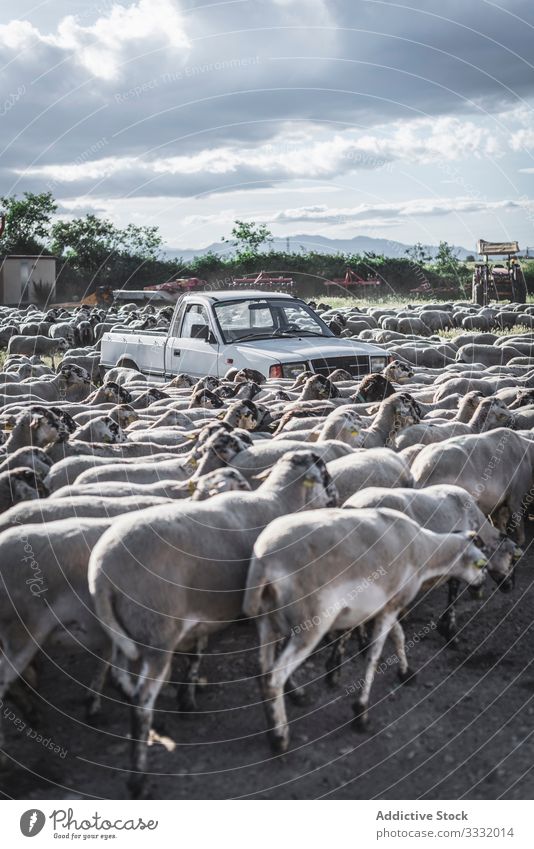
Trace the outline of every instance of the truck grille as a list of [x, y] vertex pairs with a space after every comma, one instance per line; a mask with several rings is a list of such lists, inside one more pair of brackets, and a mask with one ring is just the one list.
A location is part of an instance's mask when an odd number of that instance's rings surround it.
[[359, 377], [368, 374], [370, 370], [369, 356], [364, 355], [362, 356], [329, 357], [311, 360], [311, 365], [314, 372], [326, 376], [338, 369], [344, 369], [353, 377]]

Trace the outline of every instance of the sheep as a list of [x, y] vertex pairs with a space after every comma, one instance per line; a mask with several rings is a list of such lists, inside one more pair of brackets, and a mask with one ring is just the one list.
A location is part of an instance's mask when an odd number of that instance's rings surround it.
[[442, 309], [428, 309], [426, 310], [421, 310], [420, 315], [421, 320], [432, 333], [449, 329], [453, 327], [452, 314]]
[[390, 353], [405, 360], [418, 367], [440, 369], [445, 367], [450, 364], [454, 364], [455, 361], [451, 355], [449, 346], [421, 346], [411, 343], [412, 344], [396, 345], [389, 346]]
[[63, 363], [70, 363], [78, 365], [86, 370], [92, 383], [94, 384], [99, 382], [100, 378], [100, 356], [98, 352], [95, 352], [95, 355], [76, 355], [73, 350], [68, 350], [65, 354], [62, 360]]
[[[288, 678], [305, 660], [328, 632], [349, 630], [374, 619], [373, 638], [368, 653], [364, 684], [353, 707], [356, 727], [363, 730], [367, 727], [370, 689], [386, 637], [391, 633], [399, 661], [400, 681], [414, 680], [408, 665], [404, 645], [404, 633], [398, 617], [417, 595], [424, 581], [442, 576], [455, 577], [475, 587], [482, 585], [487, 559], [473, 541], [474, 532], [438, 534], [425, 529], [398, 511], [381, 508], [359, 510], [323, 509], [280, 518], [272, 522], [256, 541], [247, 580], [243, 609], [246, 616], [256, 618], [260, 644], [260, 682], [272, 750], [277, 753], [285, 752], [289, 745], [289, 732], [284, 703], [284, 691]], [[286, 643], [277, 657], [276, 648], [281, 640]]]
[[421, 422], [405, 429], [398, 435], [395, 441], [395, 448], [399, 450], [415, 444], [429, 444], [439, 442], [458, 435], [479, 433], [500, 427], [511, 427], [515, 426], [517, 418], [499, 398], [490, 397], [481, 400], [468, 423], [464, 423], [458, 420], [445, 423], [431, 423]]
[[414, 485], [414, 480], [408, 464], [405, 459], [388, 448], [373, 448], [355, 451], [348, 456], [327, 462], [327, 469], [333, 480], [339, 493], [340, 503], [342, 503], [354, 493], [365, 487], [372, 486], [395, 487], [410, 487]]
[[114, 497], [95, 492], [90, 495], [69, 495], [69, 497], [40, 499], [38, 503], [34, 501], [19, 503], [4, 512], [0, 517], [0, 533], [10, 528], [28, 525], [46, 524], [64, 519], [85, 518], [110, 519], [115, 516], [125, 513], [144, 509], [151, 506], [168, 504], [172, 500], [168, 497], [138, 493], [122, 497]]
[[23, 447], [9, 454], [2, 460], [2, 455], [0, 455], [0, 472], [11, 470], [18, 467], [26, 467], [32, 469], [42, 481], [49, 474], [52, 463], [45, 451], [40, 448], [32, 447]]
[[507, 377], [476, 378], [464, 377], [457, 378], [453, 377], [440, 385], [434, 395], [432, 400], [436, 403], [440, 402], [449, 395], [455, 393], [464, 394], [470, 391], [477, 391], [486, 396], [493, 395], [501, 389], [510, 387], [519, 388], [531, 388], [533, 381], [529, 374], [525, 378]]
[[[520, 549], [509, 539], [490, 524], [471, 495], [462, 487], [445, 484], [439, 484], [421, 489], [370, 487], [355, 493], [343, 504], [344, 508], [356, 509], [386, 507], [404, 513], [423, 527], [438, 533], [473, 531], [477, 534], [477, 544], [488, 558], [488, 572], [502, 592], [509, 592], [513, 586], [513, 565], [521, 555]], [[458, 595], [459, 583], [454, 579], [449, 579], [449, 598], [447, 608], [438, 621], [438, 629], [452, 642], [457, 632], [455, 602]]]
[[[384, 378], [391, 383], [404, 384], [414, 377], [414, 372], [410, 365], [407, 364], [398, 359], [394, 359], [383, 369], [381, 373]], [[369, 400], [379, 400], [370, 398]]]
[[173, 480], [162, 480], [153, 484], [141, 484], [115, 483], [107, 480], [103, 487], [100, 483], [84, 484], [75, 484], [63, 487], [51, 493], [49, 501], [64, 500], [75, 498], [97, 496], [108, 499], [132, 497], [161, 497], [172, 500], [190, 498], [194, 500], [203, 500], [219, 492], [236, 490], [249, 491], [250, 487], [247, 481], [237, 470], [226, 467], [222, 467], [200, 476], [194, 475], [189, 479], [177, 482]]
[[[266, 472], [288, 451], [296, 451], [308, 447], [305, 442], [300, 442], [296, 439], [275, 441], [264, 441], [255, 443], [252, 447], [237, 454], [228, 464], [232, 467], [238, 469], [252, 486], [257, 486], [260, 479], [259, 475]], [[338, 458], [345, 458], [352, 453], [352, 449], [344, 443], [334, 440], [328, 440], [324, 442], [314, 444], [313, 451], [325, 462]]]
[[[162, 477], [179, 474], [180, 479], [186, 478], [197, 468], [196, 463], [204, 449], [203, 444], [211, 434], [225, 429], [223, 422], [214, 422], [214, 427], [206, 426], [199, 435], [196, 446], [188, 453], [177, 454], [177, 451], [160, 447], [153, 444], [141, 444], [135, 445], [123, 443], [119, 446], [93, 446], [92, 452], [81, 454], [76, 450], [71, 457], [60, 454], [45, 481], [52, 492], [71, 483], [85, 472], [102, 469], [97, 475], [89, 475], [86, 480], [126, 480], [130, 485], [134, 482], [146, 483], [161, 481]], [[229, 455], [230, 450], [241, 450], [252, 443], [246, 432], [235, 430], [234, 435], [240, 439], [227, 444], [224, 439], [214, 442], [208, 447], [209, 457], [204, 458], [203, 465], [208, 472], [208, 462], [214, 469], [217, 464], [216, 460]], [[130, 457], [124, 457], [124, 448], [133, 448], [142, 449]], [[143, 465], [137, 461], [137, 456], [147, 462]], [[191, 448], [191, 442], [187, 442], [187, 448]], [[178, 469], [188, 466], [183, 469], [183, 475]], [[110, 454], [116, 448], [118, 453]], [[59, 449], [65, 444], [60, 442]], [[86, 446], [81, 441], [78, 445]], [[98, 450], [99, 454], [93, 453]]]
[[12, 456], [17, 450], [30, 446], [42, 448], [50, 444], [68, 437], [68, 431], [65, 424], [50, 410], [38, 405], [32, 405], [27, 410], [20, 413], [16, 418], [13, 427], [4, 447], [7, 454]]
[[68, 348], [68, 342], [61, 337], [55, 339], [40, 335], [34, 336], [29, 336], [13, 335], [9, 340], [7, 347], [8, 355], [15, 354], [24, 354], [28, 356], [34, 355], [43, 356], [50, 356], [54, 365], [54, 355], [65, 353]]
[[81, 375], [74, 366], [67, 365], [53, 378], [48, 380], [44, 379], [29, 382], [23, 381], [21, 383], [7, 384], [2, 387], [2, 395], [0, 401], [4, 406], [12, 401], [22, 402], [26, 401], [31, 402], [37, 400], [52, 402], [58, 401], [63, 398], [68, 401], [75, 401], [84, 399], [92, 388], [88, 376]]
[[73, 348], [78, 344], [79, 340], [77, 329], [75, 326], [67, 322], [59, 322], [51, 326], [50, 331], [50, 337], [54, 339], [63, 338], [67, 343], [69, 347]]
[[0, 512], [4, 512], [14, 505], [22, 501], [36, 499], [47, 495], [48, 491], [43, 482], [33, 469], [25, 467], [16, 467], [0, 473]]
[[399, 431], [408, 426], [416, 424], [420, 418], [420, 407], [408, 393], [394, 394], [382, 402], [373, 423], [366, 429], [361, 430], [359, 437], [360, 446], [367, 448], [393, 445]]
[[[391, 396], [395, 393], [395, 389], [391, 381], [394, 378], [388, 378], [385, 373], [374, 373], [365, 376], [357, 387], [351, 399], [352, 403], [360, 403], [379, 402]], [[394, 371], [398, 375], [398, 368]]]
[[[223, 493], [203, 502], [147, 510], [118, 519], [93, 550], [89, 566], [89, 587], [100, 623], [114, 644], [114, 673], [132, 703], [132, 774], [128, 784], [133, 795], [142, 795], [147, 757], [146, 749], [156, 698], [168, 672], [173, 651], [199, 650], [199, 642], [239, 618], [249, 559], [258, 534], [274, 517], [309, 507], [329, 506], [336, 503], [336, 494], [324, 464], [313, 451], [287, 453], [275, 466], [257, 492]], [[133, 676], [123, 663], [124, 659], [141, 662], [143, 677]]]
[[[91, 550], [98, 539], [111, 524], [111, 520], [76, 518], [42, 524], [20, 526], [4, 531], [0, 536], [0, 578], [2, 589], [0, 596], [0, 640], [2, 647], [0, 658], [0, 699], [4, 698], [9, 688], [25, 671], [40, 648], [58, 626], [76, 626], [76, 641], [90, 648], [94, 654], [95, 649], [103, 650], [109, 644], [92, 613], [87, 581], [87, 566]], [[0, 723], [0, 749], [5, 748], [2, 728]]]
[[340, 407], [331, 412], [322, 423], [319, 423], [316, 428], [309, 437], [310, 441], [323, 442], [329, 440], [334, 440], [341, 441], [355, 448], [359, 446], [362, 424], [362, 420], [357, 412], [349, 407]]
[[245, 446], [240, 437], [233, 436], [225, 432], [218, 431], [200, 448], [202, 458], [199, 454], [198, 446], [188, 454], [172, 460], [131, 464], [116, 463], [93, 468], [81, 473], [77, 479], [80, 484], [95, 482], [111, 481], [133, 483], [155, 483], [162, 479], [173, 477], [176, 481], [188, 479], [196, 470], [197, 475], [203, 474], [229, 462], [239, 453], [244, 451]]
[[514, 431], [504, 428], [499, 428], [486, 433], [454, 437], [443, 442], [426, 446], [420, 451], [413, 462], [411, 469], [416, 486], [420, 487], [440, 483], [459, 484], [471, 494], [484, 514], [491, 517], [497, 528], [504, 532], [508, 530], [520, 546], [524, 543], [524, 520], [522, 504], [534, 481], [534, 443]]
[[73, 435], [73, 439], [89, 442], [95, 442], [111, 444], [122, 443], [126, 441], [126, 437], [122, 429], [116, 421], [109, 416], [102, 416], [95, 419], [90, 420], [87, 424], [78, 428]]
[[425, 322], [421, 318], [415, 317], [400, 317], [397, 322], [397, 328], [398, 332], [406, 334], [417, 334], [421, 336], [429, 336], [431, 332]]

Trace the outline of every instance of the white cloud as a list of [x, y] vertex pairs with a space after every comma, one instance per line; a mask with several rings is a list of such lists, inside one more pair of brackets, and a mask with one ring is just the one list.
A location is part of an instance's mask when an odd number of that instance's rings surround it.
[[531, 202], [525, 199], [497, 201], [490, 201], [459, 197], [460, 198], [431, 198], [415, 199], [391, 204], [383, 203], [375, 204], [363, 203], [355, 207], [341, 208], [332, 208], [324, 204], [283, 210], [271, 220], [278, 223], [299, 222], [318, 222], [326, 224], [339, 224], [353, 221], [358, 223], [376, 220], [382, 223], [401, 218], [421, 216], [442, 216], [454, 213], [459, 214], [496, 212], [530, 208]]
[[119, 77], [133, 47], [138, 49], [141, 44], [147, 49], [165, 45], [179, 51], [186, 51], [190, 46], [177, 5], [173, 0], [140, 0], [129, 6], [114, 4], [107, 14], [102, 15], [92, 24], [83, 26], [75, 16], [69, 15], [61, 20], [55, 33], [48, 35], [42, 34], [27, 21], [14, 20], [0, 28], [0, 45], [14, 51], [24, 50], [40, 44], [54, 48], [66, 59], [83, 67], [97, 78], [112, 80]]
[[[225, 177], [245, 184], [253, 174], [255, 181], [313, 179], [322, 180], [357, 171], [379, 169], [395, 161], [426, 164], [466, 159], [470, 156], [485, 157], [500, 155], [505, 146], [496, 134], [490, 136], [472, 122], [449, 117], [437, 120], [421, 119], [377, 128], [378, 132], [363, 135], [349, 130], [326, 137], [324, 131], [310, 128], [307, 133], [280, 135], [271, 142], [250, 147], [227, 146], [204, 150], [194, 154], [163, 157], [148, 154], [145, 158], [126, 156], [93, 158], [73, 163], [30, 167], [23, 172], [25, 177], [49, 179], [67, 191], [70, 183], [75, 190], [89, 190], [91, 181], [103, 183], [110, 192], [112, 178], [117, 178], [117, 188], [123, 186], [126, 178], [130, 179], [132, 189], [142, 196], [144, 190], [151, 194], [150, 184], [154, 183], [153, 191], [166, 193], [160, 179], [167, 177], [185, 177], [190, 179], [183, 183], [183, 194], [195, 193], [195, 175], [202, 181], [202, 191], [210, 191], [208, 184], [211, 177], [211, 191], [227, 190]], [[167, 188], [173, 193], [181, 192], [172, 181]]]

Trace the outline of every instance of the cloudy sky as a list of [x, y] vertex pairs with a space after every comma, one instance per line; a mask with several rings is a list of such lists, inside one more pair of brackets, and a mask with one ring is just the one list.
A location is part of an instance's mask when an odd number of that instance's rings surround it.
[[363, 235], [434, 244], [442, 239], [471, 248], [478, 238], [518, 238], [521, 246], [534, 245], [534, 3], [530, 0], [413, 0], [405, 3], [380, 0], [124, 0], [17, 0], [16, 4], [0, 3], [0, 57], [3, 83], [0, 96], [0, 194], [52, 190], [65, 216], [94, 211], [122, 223], [159, 224], [169, 248], [200, 248], [228, 233], [235, 217], [264, 221], [277, 236], [305, 233], [341, 238]]

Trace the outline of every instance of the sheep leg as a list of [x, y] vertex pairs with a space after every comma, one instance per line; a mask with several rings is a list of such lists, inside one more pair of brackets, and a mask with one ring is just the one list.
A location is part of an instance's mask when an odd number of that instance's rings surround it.
[[456, 636], [457, 632], [456, 609], [456, 604], [459, 593], [460, 583], [458, 579], [452, 578], [447, 581], [448, 595], [447, 607], [438, 620], [438, 627], [439, 633], [443, 636], [453, 645], [457, 644]]
[[200, 679], [199, 674], [200, 666], [202, 658], [202, 654], [207, 645], [207, 637], [202, 637], [197, 642], [195, 646], [195, 651], [186, 655], [187, 664], [183, 682], [180, 685], [178, 691], [178, 710], [186, 712], [194, 712], [197, 710], [196, 689]]
[[396, 653], [399, 660], [399, 669], [398, 674], [399, 680], [403, 683], [414, 683], [416, 676], [415, 672], [410, 669], [406, 655], [405, 642], [405, 635], [402, 626], [397, 619], [391, 630], [391, 635]]
[[102, 702], [102, 693], [109, 673], [112, 656], [112, 646], [110, 642], [106, 647], [102, 657], [98, 664], [98, 667], [95, 675], [91, 681], [89, 687], [89, 692], [86, 699], [86, 715], [88, 719], [94, 717], [100, 713]]
[[[47, 620], [37, 623], [31, 640], [25, 642], [25, 635], [12, 634], [12, 647], [8, 656], [5, 645], [0, 638], [0, 704], [11, 688], [15, 687], [15, 699], [17, 694], [16, 682], [19, 677], [30, 665], [41, 644], [43, 644], [52, 629], [51, 623]], [[0, 717], [0, 766], [4, 766], [10, 761], [4, 751], [5, 740]], [[27, 705], [26, 697], [22, 701]]]
[[354, 722], [356, 730], [365, 730], [368, 724], [368, 706], [370, 693], [376, 670], [382, 651], [386, 637], [397, 620], [398, 610], [394, 611], [389, 611], [376, 617], [373, 632], [373, 639], [369, 651], [363, 686], [360, 697], [354, 702], [353, 709], [356, 715]]
[[289, 640], [269, 671], [263, 669], [261, 678], [264, 706], [268, 724], [270, 741], [273, 751], [280, 754], [286, 752], [289, 744], [289, 729], [285, 707], [284, 691], [286, 683], [289, 678], [311, 653], [327, 630], [328, 626], [324, 629], [316, 629], [316, 633], [310, 632], [294, 635]]
[[128, 780], [128, 786], [132, 798], [146, 798], [146, 770], [148, 755], [148, 742], [153, 719], [155, 702], [163, 684], [169, 674], [172, 653], [149, 653], [143, 660], [138, 682], [131, 699], [131, 774]]
[[329, 687], [333, 688], [337, 686], [339, 682], [341, 667], [344, 661], [347, 646], [354, 629], [350, 629], [338, 635], [334, 642], [331, 651], [326, 663], [326, 682]]
[[506, 533], [507, 528], [511, 518], [511, 511], [508, 504], [506, 503], [501, 504], [495, 509], [491, 515], [492, 522], [497, 529], [503, 533]]
[[8, 697], [20, 711], [28, 722], [37, 723], [40, 717], [35, 694], [30, 686], [21, 678], [17, 678], [9, 688]]
[[[294, 675], [289, 675], [285, 685], [285, 693], [294, 705], [304, 705], [307, 701], [307, 696], [305, 688], [297, 683]], [[268, 668], [272, 667], [275, 658], [279, 656], [287, 643], [275, 637], [274, 644], [274, 654], [272, 662]]]

